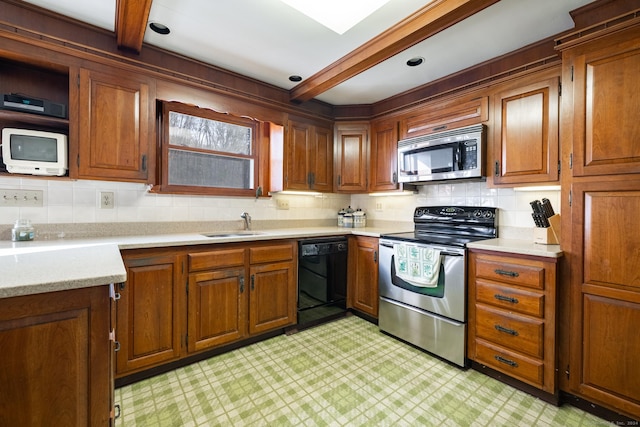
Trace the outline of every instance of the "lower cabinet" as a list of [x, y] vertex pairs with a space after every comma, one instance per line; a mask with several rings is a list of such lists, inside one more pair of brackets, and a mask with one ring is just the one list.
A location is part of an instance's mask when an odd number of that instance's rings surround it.
[[348, 300], [351, 308], [376, 318], [378, 317], [378, 302], [379, 298], [378, 285], [378, 250], [379, 238], [361, 236], [349, 236], [349, 243], [348, 254], [349, 259], [348, 266]]
[[0, 299], [0, 347], [3, 353], [0, 365], [0, 426], [105, 426], [113, 424], [113, 383], [112, 365], [113, 343], [110, 339], [111, 323], [110, 293], [109, 285]]
[[134, 251], [122, 253], [127, 273], [127, 281], [119, 285], [117, 290], [120, 294], [116, 309], [116, 335], [120, 347], [116, 357], [116, 377], [177, 359], [181, 356], [182, 315], [182, 294], [185, 290], [182, 257], [173, 254], [169, 250], [152, 252], [144, 251]]
[[209, 349], [280, 328], [296, 324], [297, 258], [297, 243], [288, 241], [219, 244], [200, 247], [123, 251], [128, 280], [120, 288], [121, 297], [117, 306], [117, 339], [120, 345], [116, 367], [116, 376], [120, 377], [183, 358]]
[[557, 395], [556, 360], [556, 289], [557, 259], [475, 251], [471, 249], [469, 260], [468, 357], [478, 363], [523, 382], [552, 395]]

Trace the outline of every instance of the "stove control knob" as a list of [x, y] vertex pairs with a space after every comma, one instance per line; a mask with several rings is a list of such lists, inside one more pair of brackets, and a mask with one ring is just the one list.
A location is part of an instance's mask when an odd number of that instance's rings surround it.
[[484, 213], [484, 217], [487, 218], [492, 218], [493, 216], [492, 212], [491, 211], [487, 211]]
[[479, 217], [482, 216], [482, 211], [478, 210], [477, 210], [473, 212], [473, 216], [475, 217]]
[[424, 213], [422, 209], [417, 209], [415, 213], [415, 217], [421, 217], [423, 214]]

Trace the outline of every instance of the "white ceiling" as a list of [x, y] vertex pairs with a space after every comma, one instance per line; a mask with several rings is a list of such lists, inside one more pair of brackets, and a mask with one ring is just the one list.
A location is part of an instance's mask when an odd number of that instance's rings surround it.
[[[172, 29], [167, 37], [146, 30], [144, 42], [239, 73], [288, 90], [299, 84], [288, 80], [289, 75], [311, 76], [429, 3], [429, 0], [392, 0], [341, 36], [278, 0], [153, 0], [149, 21], [161, 23]], [[494, 5], [321, 94], [315, 98], [336, 105], [373, 103], [567, 30], [574, 26], [568, 12], [595, 0], [502, 0]], [[114, 32], [116, 0], [25, 0], [25, 1]], [[407, 67], [405, 61], [418, 55], [427, 60], [419, 67]]]

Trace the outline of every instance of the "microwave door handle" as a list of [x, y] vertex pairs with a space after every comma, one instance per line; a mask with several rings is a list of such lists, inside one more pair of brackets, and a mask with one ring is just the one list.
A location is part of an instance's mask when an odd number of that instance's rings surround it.
[[457, 170], [462, 170], [462, 144], [458, 142], [455, 152], [455, 162], [457, 165]]

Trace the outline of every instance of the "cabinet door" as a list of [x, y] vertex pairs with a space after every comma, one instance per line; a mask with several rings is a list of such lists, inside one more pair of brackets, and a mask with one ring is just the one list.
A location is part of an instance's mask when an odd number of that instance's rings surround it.
[[314, 126], [312, 134], [312, 142], [309, 147], [309, 170], [311, 174], [311, 183], [310, 187], [311, 191], [329, 192], [333, 191], [333, 136], [332, 129], [324, 127]]
[[455, 98], [437, 102], [426, 106], [418, 110], [403, 118], [400, 122], [400, 139], [404, 139], [424, 135], [440, 132], [480, 123], [488, 120], [488, 97], [475, 95], [462, 98]]
[[108, 73], [85, 69], [80, 69], [79, 104], [78, 178], [152, 182], [155, 161], [152, 140], [154, 113], [152, 101], [155, 97], [152, 80], [115, 70]]
[[188, 351], [193, 352], [238, 340], [246, 336], [246, 301], [245, 268], [236, 268], [190, 274], [189, 279], [188, 306]]
[[307, 157], [311, 131], [312, 126], [308, 124], [289, 120], [287, 128], [287, 145], [286, 150], [287, 156], [285, 184], [285, 189], [292, 190], [309, 190], [310, 180]]
[[294, 261], [250, 266], [249, 329], [250, 334], [256, 334], [291, 325], [296, 323], [296, 271]]
[[286, 149], [287, 156], [285, 181], [284, 185], [286, 190], [316, 191], [327, 192], [333, 191], [333, 153], [332, 130], [328, 128], [301, 121], [290, 120], [287, 126]]
[[397, 171], [397, 153], [398, 131], [398, 125], [397, 121], [372, 122], [370, 150], [369, 151], [369, 186], [368, 191], [372, 192], [381, 191], [391, 191], [399, 189]]
[[640, 414], [640, 365], [637, 358], [640, 353], [640, 275], [640, 229], [637, 224], [636, 213], [640, 211], [640, 179], [624, 180], [620, 177], [617, 181], [573, 183], [572, 187], [573, 203], [571, 210], [573, 226], [571, 281], [572, 307], [570, 354], [570, 385], [574, 393], [638, 419]]
[[351, 306], [355, 309], [361, 311], [374, 317], [378, 317], [378, 301], [379, 297], [378, 286], [378, 247], [379, 239], [375, 238], [357, 236], [349, 238], [349, 282], [348, 291], [350, 295]]
[[88, 288], [0, 299], [0, 347], [2, 351], [2, 362], [0, 366], [0, 426], [109, 426], [113, 399], [113, 387], [110, 381], [110, 370], [112, 355], [112, 345], [109, 339], [110, 323], [109, 296], [108, 285]]
[[124, 259], [127, 272], [127, 280], [120, 288], [121, 297], [117, 304], [117, 339], [121, 346], [116, 359], [116, 376], [156, 365], [179, 358], [181, 353], [181, 305], [184, 301], [185, 286], [182, 277], [182, 263], [178, 256], [158, 254], [142, 258], [128, 258], [125, 254]]
[[493, 104], [494, 116], [493, 151], [493, 167], [489, 169], [494, 171], [493, 183], [510, 185], [524, 183], [557, 182], [559, 175], [559, 146], [558, 142], [559, 102], [559, 76], [555, 76], [539, 81], [532, 82], [530, 77], [516, 83], [517, 86], [501, 91], [494, 96]]
[[338, 192], [355, 193], [363, 193], [367, 191], [367, 177], [368, 125], [355, 124], [353, 125], [338, 125], [336, 131], [335, 164], [336, 188]]
[[570, 118], [573, 128], [573, 175], [577, 176], [640, 173], [640, 127], [638, 123], [638, 111], [640, 111], [640, 76], [640, 38], [637, 26], [625, 31], [617, 33], [598, 42], [594, 48], [588, 48], [587, 52], [568, 52], [564, 58], [567, 81], [573, 73], [573, 104], [563, 110]]

